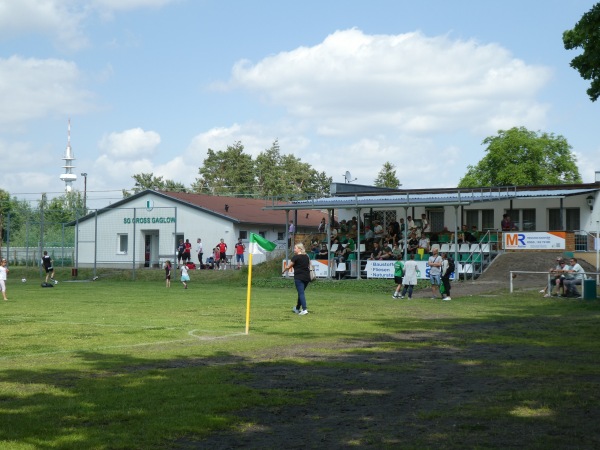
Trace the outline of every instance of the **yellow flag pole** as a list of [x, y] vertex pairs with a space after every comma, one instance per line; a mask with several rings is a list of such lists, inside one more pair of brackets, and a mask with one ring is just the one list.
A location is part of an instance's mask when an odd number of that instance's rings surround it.
[[249, 253], [248, 279], [247, 294], [247, 303], [246, 318], [246, 322], [245, 335], [249, 334], [250, 316], [250, 307], [251, 293], [252, 271], [252, 257], [253, 257], [252, 253]]

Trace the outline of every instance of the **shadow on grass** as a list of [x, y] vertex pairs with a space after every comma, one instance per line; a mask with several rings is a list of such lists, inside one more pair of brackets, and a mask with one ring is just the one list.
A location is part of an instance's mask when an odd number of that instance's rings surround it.
[[329, 448], [510, 448], [599, 448], [600, 430], [598, 423], [600, 370], [596, 304], [583, 305], [578, 309], [557, 306], [555, 310], [517, 307], [508, 308], [499, 308], [487, 317], [469, 320], [440, 316], [418, 319], [392, 318], [380, 321], [381, 334], [360, 336], [350, 333], [336, 342], [313, 340], [287, 347], [264, 349], [261, 354], [242, 355], [220, 352], [209, 357], [151, 360], [122, 355], [85, 352], [77, 353], [86, 367], [85, 371], [9, 370], [1, 371], [0, 420], [0, 441], [38, 448]]

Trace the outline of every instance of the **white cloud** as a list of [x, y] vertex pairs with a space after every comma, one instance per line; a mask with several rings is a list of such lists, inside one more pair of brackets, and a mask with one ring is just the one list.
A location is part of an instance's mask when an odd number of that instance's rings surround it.
[[86, 20], [97, 14], [104, 19], [111, 18], [114, 13], [129, 11], [146, 8], [160, 8], [177, 0], [94, 0], [90, 1], [72, 0], [0, 0], [0, 39], [33, 34], [48, 36], [60, 47], [74, 50], [78, 50], [89, 45], [89, 41], [85, 31]]
[[79, 86], [81, 76], [75, 63], [56, 59], [37, 59], [31, 58], [25, 59], [17, 56], [13, 56], [7, 59], [0, 59], [0, 107], [0, 128], [7, 128], [13, 124], [50, 115], [55, 113], [66, 115], [89, 111], [91, 107], [92, 94]]
[[118, 133], [114, 132], [104, 136], [100, 141], [98, 145], [101, 151], [107, 155], [104, 155], [117, 161], [129, 161], [143, 159], [147, 159], [154, 156], [161, 141], [160, 135], [153, 131], [145, 131], [140, 128], [134, 128]]
[[[453, 40], [447, 36], [427, 37], [418, 32], [395, 35], [366, 35], [355, 29], [334, 32], [318, 45], [300, 48], [268, 57], [255, 64], [242, 60], [234, 66], [229, 86], [254, 90], [273, 104], [284, 106], [292, 117], [312, 121], [322, 135], [350, 135], [376, 129], [392, 128], [409, 133], [429, 133], [460, 128], [477, 131], [483, 128], [495, 131], [497, 126], [508, 122], [526, 124], [537, 129], [544, 124], [547, 107], [538, 103], [534, 96], [548, 81], [550, 73], [547, 68], [529, 65], [513, 57], [504, 49], [494, 44], [481, 45], [473, 41]], [[505, 119], [508, 111], [511, 120]]]

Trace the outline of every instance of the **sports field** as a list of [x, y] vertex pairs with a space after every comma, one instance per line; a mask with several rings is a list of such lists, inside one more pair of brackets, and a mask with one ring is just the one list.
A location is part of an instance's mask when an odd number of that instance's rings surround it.
[[547, 299], [528, 293], [511, 296], [504, 292], [443, 302], [429, 299], [425, 292], [412, 301], [391, 299], [392, 281], [317, 281], [307, 291], [309, 314], [302, 317], [290, 311], [296, 300], [292, 281], [276, 277], [276, 269], [256, 273], [252, 296], [250, 333], [245, 335], [246, 271], [192, 273], [191, 287], [185, 291], [175, 279], [167, 290], [159, 270], [141, 274], [137, 282], [125, 281], [110, 273], [94, 282], [67, 282], [65, 275], [55, 288], [41, 288], [36, 274], [26, 274], [28, 281], [23, 284], [17, 267], [9, 274], [8, 301], [0, 303], [0, 449], [239, 448], [598, 448], [600, 444], [600, 361], [599, 302]]

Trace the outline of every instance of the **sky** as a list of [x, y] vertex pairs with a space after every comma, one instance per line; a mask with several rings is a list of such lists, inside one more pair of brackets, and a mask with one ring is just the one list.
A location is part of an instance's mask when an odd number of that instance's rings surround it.
[[385, 162], [391, 162], [404, 189], [456, 187], [470, 165], [476, 165], [485, 155], [484, 139], [515, 126], [564, 136], [572, 147], [584, 183], [593, 182], [600, 167], [600, 142], [597, 131], [599, 104], [590, 101], [585, 90], [590, 86], [568, 63], [580, 52], [565, 50], [561, 38], [597, 2], [589, 0], [370, 0], [306, 0], [299, 2], [273, 0], [0, 0], [0, 187], [16, 198], [37, 202], [45, 192], [51, 197], [64, 194], [63, 169], [69, 119], [76, 189], [83, 192], [85, 172], [88, 208], [101, 208], [122, 199], [122, 190], [134, 188], [134, 174], [149, 173], [191, 186], [209, 150], [220, 151], [239, 141], [253, 158], [279, 141], [281, 154], [292, 154], [342, 184], [348, 171], [354, 184], [372, 185]]

